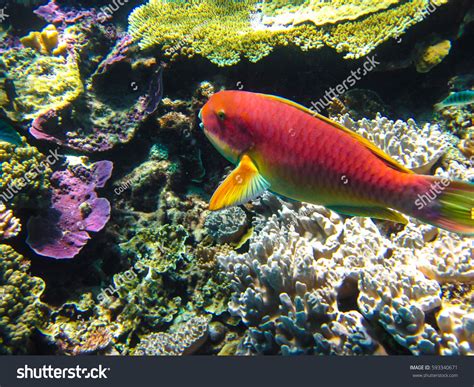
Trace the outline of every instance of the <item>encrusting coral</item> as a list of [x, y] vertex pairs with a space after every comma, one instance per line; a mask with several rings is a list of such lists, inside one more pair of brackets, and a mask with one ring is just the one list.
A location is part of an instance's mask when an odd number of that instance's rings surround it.
[[24, 258], [13, 250], [10, 246], [0, 244], [0, 354], [23, 354], [28, 353], [28, 346], [31, 336], [35, 329], [40, 327], [44, 322], [46, 306], [40, 302], [40, 297], [43, 292], [45, 286], [44, 282], [40, 278], [29, 275], [29, 261]]
[[63, 55], [66, 53], [67, 45], [65, 42], [59, 42], [59, 34], [56, 28], [53, 24], [47, 26], [40, 32], [35, 31], [31, 32], [26, 36], [20, 39], [21, 43], [26, 47], [32, 48], [44, 55], [56, 55], [54, 56]]
[[[367, 54], [380, 44], [389, 39], [400, 35], [407, 29], [427, 16], [432, 5], [428, 0], [413, 0], [406, 2], [387, 0], [381, 2], [339, 1], [330, 4], [313, 1], [299, 2], [295, 5], [287, 2], [273, 1], [268, 4], [253, 0], [229, 2], [202, 0], [175, 3], [161, 0], [150, 0], [149, 3], [136, 8], [129, 18], [129, 32], [143, 49], [157, 45], [163, 50], [164, 54], [174, 59], [181, 55], [188, 57], [198, 54], [221, 66], [236, 64], [243, 57], [255, 62], [266, 56], [277, 46], [295, 45], [305, 50], [322, 48], [326, 44], [345, 54], [345, 58], [358, 58]], [[436, 1], [436, 7], [445, 4], [446, 0]]]

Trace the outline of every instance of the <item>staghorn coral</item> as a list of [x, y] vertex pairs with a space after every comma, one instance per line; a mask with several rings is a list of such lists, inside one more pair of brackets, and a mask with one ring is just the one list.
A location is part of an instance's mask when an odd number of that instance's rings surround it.
[[32, 48], [44, 55], [55, 55], [53, 56], [63, 55], [66, 53], [67, 45], [65, 42], [59, 42], [59, 34], [56, 28], [53, 24], [47, 26], [40, 32], [35, 31], [31, 32], [26, 36], [20, 39], [21, 43], [26, 47]]
[[5, 240], [3, 239], [8, 239], [16, 236], [21, 230], [21, 224], [19, 219], [13, 216], [12, 210], [7, 210], [5, 206], [0, 203], [0, 239]]
[[49, 177], [51, 173], [51, 164], [53, 164], [58, 160], [58, 156], [57, 152], [49, 152], [52, 154], [47, 156], [40, 153], [37, 148], [24, 143], [18, 146], [5, 142], [0, 142], [0, 161], [2, 173], [0, 177], [0, 197], [3, 202], [9, 202], [15, 207], [21, 207], [34, 204], [36, 201], [40, 202], [49, 187]]
[[196, 316], [183, 323], [177, 325], [172, 332], [162, 333], [153, 333], [147, 336], [143, 337], [133, 353], [135, 355], [162, 356], [178, 356], [191, 354], [198, 350], [206, 340], [208, 335], [208, 331], [209, 317]]
[[[345, 58], [358, 58], [367, 54], [384, 41], [399, 35], [428, 15], [431, 4], [428, 0], [415, 0], [404, 2], [393, 0], [374, 2], [347, 1], [330, 4], [312, 1], [299, 2], [289, 10], [287, 2], [274, 1], [269, 3], [252, 0], [229, 2], [202, 0], [175, 3], [159, 0], [150, 0], [150, 2], [135, 9], [129, 17], [129, 32], [143, 49], [157, 45], [163, 50], [164, 54], [174, 59], [181, 55], [189, 57], [198, 54], [221, 66], [237, 64], [243, 56], [254, 63], [266, 56], [277, 46], [298, 45], [302, 50], [317, 49], [327, 45], [345, 54]], [[436, 7], [445, 4], [446, 0], [436, 1]]]
[[29, 270], [30, 262], [14, 251], [10, 246], [0, 244], [0, 354], [24, 354], [28, 352], [28, 345], [30, 341], [32, 333], [44, 323], [46, 308], [40, 301], [45, 285], [42, 279], [30, 275]]

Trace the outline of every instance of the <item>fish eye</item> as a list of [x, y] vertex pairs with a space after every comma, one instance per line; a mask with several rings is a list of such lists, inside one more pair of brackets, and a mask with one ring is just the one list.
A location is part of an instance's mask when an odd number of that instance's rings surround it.
[[217, 114], [218, 118], [222, 121], [224, 120], [226, 116], [224, 111], [222, 110], [218, 111]]

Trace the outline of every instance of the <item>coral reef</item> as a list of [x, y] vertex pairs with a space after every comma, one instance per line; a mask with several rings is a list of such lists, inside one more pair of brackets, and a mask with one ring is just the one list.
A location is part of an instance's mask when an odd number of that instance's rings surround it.
[[[415, 0], [404, 2], [393, 0], [367, 3], [340, 1], [330, 5], [314, 1], [298, 2], [294, 4], [277, 1], [263, 4], [255, 0], [250, 0], [227, 3], [204, 0], [174, 4], [166, 1], [151, 0], [150, 2], [135, 9], [129, 18], [129, 32], [143, 49], [158, 45], [165, 54], [173, 59], [181, 55], [190, 57], [197, 53], [219, 66], [234, 65], [243, 57], [255, 62], [268, 55], [276, 46], [297, 45], [303, 50], [317, 49], [327, 45], [345, 54], [345, 58], [357, 58], [367, 54], [384, 41], [400, 35], [407, 29], [427, 16], [432, 5], [428, 0]], [[445, 4], [446, 0], [436, 1], [436, 7]]]
[[0, 163], [2, 172], [0, 178], [0, 199], [5, 203], [9, 202], [14, 207], [20, 207], [33, 206], [40, 203], [47, 192], [49, 185], [49, 177], [51, 173], [51, 165], [58, 161], [59, 156], [56, 151], [50, 151], [50, 154], [46, 156], [39, 152], [38, 149], [25, 143], [18, 145], [5, 142], [0, 142]]
[[[1, 108], [9, 118], [27, 128], [34, 137], [88, 152], [108, 150], [117, 144], [129, 141], [146, 118], [155, 111], [161, 99], [162, 87], [161, 82], [162, 68], [152, 61], [140, 66], [132, 62], [129, 53], [130, 39], [125, 34], [121, 40], [115, 27], [93, 22], [98, 16], [86, 13], [80, 17], [75, 12], [66, 17], [55, 3], [50, 3], [46, 10], [42, 8], [42, 16], [48, 18], [49, 12], [60, 15], [65, 26], [60, 27], [61, 41], [54, 50], [58, 32], [48, 26], [44, 31], [22, 40], [24, 44], [35, 48], [12, 48], [3, 52], [0, 58], [0, 68], [5, 74], [4, 82], [12, 85], [7, 93], [8, 100]], [[66, 56], [54, 56], [42, 54], [56, 54], [57, 49]], [[70, 20], [74, 13], [77, 17]]]
[[[428, 225], [422, 233], [412, 223], [392, 241], [383, 235], [371, 220], [366, 218], [354, 218], [343, 221], [338, 215], [332, 215], [339, 224], [339, 232], [312, 233], [307, 229], [308, 220], [317, 214], [326, 218], [326, 227], [319, 230], [327, 230], [331, 223], [322, 207], [305, 205], [293, 210], [286, 204], [281, 204], [281, 210], [266, 221], [266, 225], [251, 241], [249, 252], [242, 254], [234, 253], [219, 257], [220, 264], [232, 283], [234, 292], [229, 307], [232, 314], [240, 316], [249, 329], [248, 344], [255, 353], [310, 354], [358, 354], [389, 353], [394, 350], [373, 323], [379, 324], [401, 346], [416, 354], [472, 354], [473, 344], [467, 321], [456, 331], [451, 324], [449, 329], [438, 328], [430, 322], [432, 314], [443, 320], [458, 319], [456, 314], [450, 317], [450, 302], [440, 299], [440, 287], [438, 281], [424, 277], [427, 265], [419, 259], [430, 251], [437, 251], [431, 255], [430, 269], [436, 264], [434, 279], [444, 275], [447, 281], [461, 283], [472, 282], [472, 252], [469, 248], [470, 239], [456, 237], [447, 243], [450, 236], [444, 232], [437, 233]], [[440, 265], [438, 256], [441, 245], [451, 246], [457, 243], [459, 247], [453, 250], [452, 257], [462, 249], [464, 258], [449, 259]], [[473, 308], [467, 308], [463, 315], [467, 320]], [[332, 248], [320, 249], [328, 243]]]
[[84, 90], [78, 67], [72, 56], [45, 56], [31, 48], [19, 49], [14, 48], [3, 53], [0, 59], [0, 68], [5, 72], [6, 78], [12, 85], [14, 89], [12, 106], [3, 107], [4, 111], [10, 119], [20, 122], [30, 120], [51, 110], [59, 109], [78, 97]]
[[53, 191], [51, 201], [51, 207], [46, 215], [41, 215], [31, 219], [28, 224], [28, 244], [37, 254], [57, 259], [72, 258], [79, 253], [90, 237], [87, 231], [98, 232], [103, 228], [110, 218], [110, 204], [106, 198], [98, 198], [95, 189], [104, 187], [112, 172], [113, 164], [109, 161], [101, 161], [88, 166], [77, 164], [70, 164], [68, 169], [61, 171], [56, 171], [52, 176]]
[[4, 245], [0, 245], [0, 345], [0, 354], [27, 354], [32, 333], [44, 323], [46, 308], [40, 301], [40, 297], [44, 289], [44, 283], [39, 277], [32, 277], [29, 273], [30, 262], [24, 258], [13, 250], [10, 246]]
[[178, 263], [183, 258], [186, 251], [185, 242], [187, 238], [187, 234], [185, 230], [182, 226], [175, 226], [166, 224], [156, 229], [145, 229], [139, 230], [131, 240], [119, 246], [125, 253], [134, 257], [134, 260], [140, 260], [140, 264], [159, 273], [164, 273], [170, 270], [175, 270]]
[[165, 333], [153, 333], [147, 336], [143, 337], [133, 353], [136, 355], [161, 356], [174, 356], [189, 355], [198, 350], [206, 340], [208, 335], [208, 327], [209, 319], [206, 317], [194, 317], [176, 326], [173, 331]]

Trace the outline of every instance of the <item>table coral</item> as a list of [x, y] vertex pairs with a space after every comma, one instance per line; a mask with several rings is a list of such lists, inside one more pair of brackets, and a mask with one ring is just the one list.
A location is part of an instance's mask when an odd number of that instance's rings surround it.
[[[174, 59], [180, 55], [189, 57], [198, 54], [221, 66], [235, 65], [243, 57], [255, 62], [266, 56], [277, 46], [295, 45], [304, 50], [321, 48], [326, 44], [345, 54], [345, 58], [358, 58], [367, 54], [388, 39], [401, 35], [404, 31], [429, 15], [432, 4], [427, 0], [414, 0], [406, 2], [395, 0], [387, 0], [379, 2], [339, 1], [330, 4], [313, 1], [299, 2], [295, 5], [277, 1], [262, 3], [256, 0], [250, 0], [227, 3], [204, 0], [175, 3], [158, 0], [150, 0], [148, 3], [135, 9], [129, 17], [129, 32], [143, 49], [157, 45], [163, 50], [164, 54]], [[440, 0], [435, 6], [443, 5], [447, 0]]]
[[328, 2], [321, 2], [316, 0], [296, 1], [289, 1], [273, 0], [263, 3], [263, 9], [264, 17], [263, 22], [265, 25], [280, 26], [296, 25], [309, 21], [318, 26], [329, 24], [334, 24], [346, 20], [356, 20], [363, 16], [374, 13], [388, 8], [401, 2], [400, 0], [384, 0], [376, 2], [368, 2], [339, 0]]
[[40, 327], [44, 321], [44, 312], [46, 308], [41, 302], [40, 298], [45, 286], [44, 282], [40, 278], [31, 276], [29, 273], [30, 262], [24, 258], [13, 250], [10, 246], [0, 244], [0, 354], [23, 354], [27, 353], [31, 336], [35, 329]]

